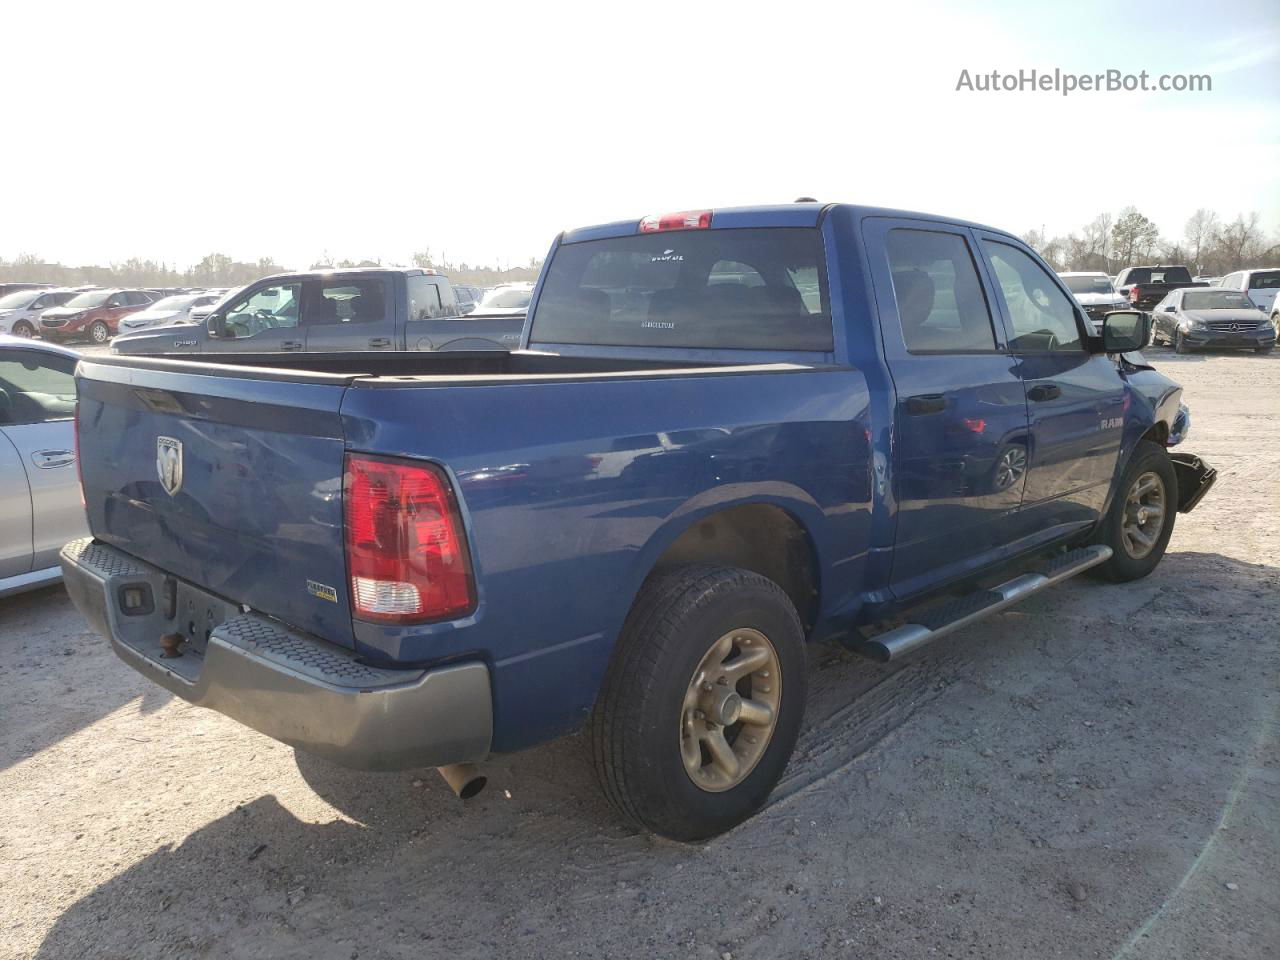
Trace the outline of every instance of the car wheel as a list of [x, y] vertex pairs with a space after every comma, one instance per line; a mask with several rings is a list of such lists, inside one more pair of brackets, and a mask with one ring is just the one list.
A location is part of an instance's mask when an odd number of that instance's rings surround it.
[[35, 337], [35, 329], [28, 321], [17, 321], [14, 325], [11, 332], [15, 337], [30, 338]]
[[1255, 349], [1255, 353], [1262, 354], [1266, 354], [1271, 353], [1274, 347], [1274, 343], [1270, 345], [1260, 346]]
[[1176, 474], [1165, 447], [1143, 439], [1139, 444], [1126, 468], [1109, 510], [1094, 535], [1093, 542], [1108, 546], [1114, 551], [1110, 559], [1092, 570], [1099, 576], [1113, 582], [1124, 582], [1145, 577], [1158, 565], [1164, 554], [1173, 531], [1178, 497]]
[[1180, 330], [1175, 335], [1174, 344], [1175, 352], [1179, 354], [1186, 354], [1191, 352], [1191, 347], [1185, 341], [1184, 335]]
[[110, 332], [108, 327], [103, 321], [96, 321], [91, 326], [89, 331], [91, 340], [95, 343], [101, 344], [107, 342], [110, 337]]
[[624, 816], [644, 828], [678, 841], [700, 841], [728, 830], [758, 811], [779, 779], [793, 751], [803, 715], [807, 686], [803, 629], [792, 603], [776, 582], [738, 568], [698, 565], [677, 568], [648, 578], [627, 618], [589, 722], [589, 740], [598, 777], [609, 802]]

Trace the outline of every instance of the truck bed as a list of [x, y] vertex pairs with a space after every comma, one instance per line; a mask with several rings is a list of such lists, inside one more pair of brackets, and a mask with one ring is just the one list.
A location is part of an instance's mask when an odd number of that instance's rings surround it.
[[386, 378], [394, 381], [450, 379], [460, 384], [610, 377], [619, 375], [646, 376], [678, 374], [802, 370], [812, 365], [787, 363], [724, 363], [645, 359], [576, 357], [536, 352], [458, 351], [454, 352], [397, 352], [209, 354], [194, 358], [127, 356], [97, 356], [84, 359], [90, 363], [188, 374], [242, 379], [303, 380], [314, 383], [349, 384], [357, 379]]

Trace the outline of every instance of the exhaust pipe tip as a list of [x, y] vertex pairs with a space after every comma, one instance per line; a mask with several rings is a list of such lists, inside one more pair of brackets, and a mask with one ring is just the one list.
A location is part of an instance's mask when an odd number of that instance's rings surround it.
[[472, 764], [455, 764], [436, 768], [437, 770], [456, 795], [463, 800], [471, 799], [480, 793], [487, 784], [487, 778], [479, 768]]

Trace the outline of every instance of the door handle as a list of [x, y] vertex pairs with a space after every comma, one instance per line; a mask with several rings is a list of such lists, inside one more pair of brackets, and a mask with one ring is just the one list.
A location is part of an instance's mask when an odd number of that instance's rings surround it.
[[281, 341], [280, 348], [282, 350], [300, 350], [303, 346], [303, 342], [294, 340]]
[[1028, 390], [1027, 395], [1030, 400], [1037, 402], [1041, 402], [1058, 398], [1061, 394], [1061, 390], [1059, 386], [1055, 384], [1040, 384]]
[[36, 451], [31, 454], [32, 463], [39, 469], [50, 469], [67, 466], [75, 462], [75, 455], [73, 451], [67, 450], [55, 450], [46, 450]]
[[928, 395], [918, 395], [907, 398], [905, 405], [906, 411], [909, 415], [923, 415], [940, 412], [945, 409], [945, 396], [941, 394], [930, 394]]
[[379, 348], [388, 347], [391, 345], [391, 341], [389, 337], [372, 337], [367, 341], [370, 348]]

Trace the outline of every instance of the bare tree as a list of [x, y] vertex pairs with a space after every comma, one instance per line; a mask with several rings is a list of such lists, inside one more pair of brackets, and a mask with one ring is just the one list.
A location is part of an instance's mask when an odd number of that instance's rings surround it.
[[1257, 252], [1263, 241], [1263, 233], [1260, 226], [1261, 218], [1257, 210], [1246, 215], [1240, 214], [1232, 221], [1221, 228], [1218, 236], [1221, 253], [1228, 265], [1227, 269], [1233, 269], [1244, 264], [1249, 254]]
[[1136, 257], [1149, 253], [1159, 239], [1159, 231], [1155, 224], [1133, 207], [1126, 207], [1121, 211], [1120, 216], [1112, 228], [1111, 235], [1114, 255], [1117, 262], [1125, 266], [1132, 265]]
[[1189, 249], [1189, 257], [1195, 268], [1199, 270], [1206, 251], [1215, 241], [1219, 226], [1218, 215], [1214, 212], [1200, 207], [1187, 221], [1184, 227], [1184, 238]]

